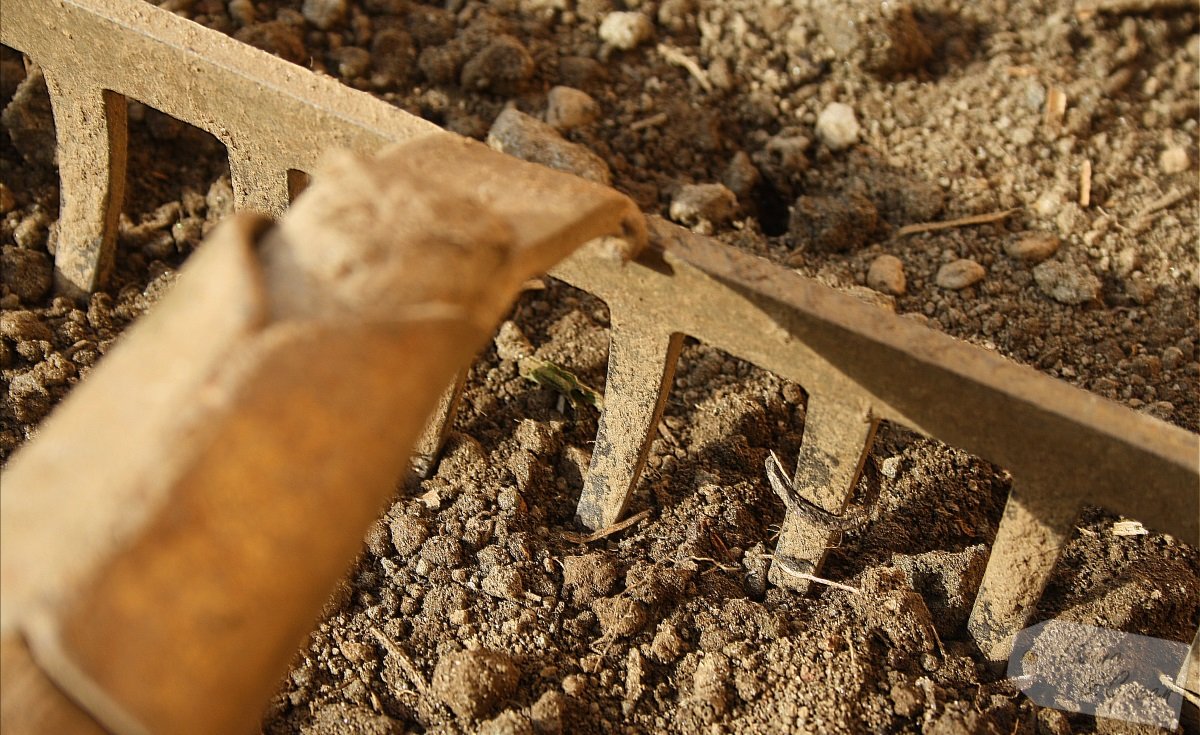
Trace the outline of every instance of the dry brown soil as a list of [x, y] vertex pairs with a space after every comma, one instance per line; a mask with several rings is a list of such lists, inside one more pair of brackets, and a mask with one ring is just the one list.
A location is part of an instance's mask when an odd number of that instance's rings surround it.
[[[715, 237], [1193, 432], [1200, 428], [1197, 220], [1199, 14], [1185, 1], [1108, 2], [1115, 12], [1091, 12], [1083, 2], [1014, 0], [822, 3], [815, 0], [508, 0], [432, 3], [409, 0], [168, 0], [161, 5], [480, 139], [506, 104], [540, 116], [554, 84], [581, 88], [599, 103], [598, 119], [566, 133], [608, 162], [616, 185], [649, 212], [664, 214], [683, 184], [725, 182], [739, 195], [736, 214], [711, 224]], [[635, 529], [586, 546], [566, 540], [596, 426], [595, 410], [566, 406], [490, 349], [477, 360], [448, 449], [431, 480], [404, 486], [265, 714], [264, 732], [824, 732], [1047, 733], [1137, 731], [1127, 724], [1037, 708], [985, 666], [964, 624], [1011, 481], [1002, 469], [896, 427], [883, 426], [857, 492], [855, 517], [821, 573], [859, 591], [819, 587], [805, 597], [763, 584], [763, 569], [784, 510], [760, 471], [769, 450], [794, 460], [805, 418], [802, 390], [703, 345], [689, 343], [633, 510], [652, 509]], [[115, 281], [82, 309], [51, 292], [49, 250], [58, 205], [48, 101], [33, 69], [8, 48], [0, 58], [4, 134], [0, 136], [0, 375], [0, 460], [37, 433], [37, 424], [173, 280], [175, 270], [232, 202], [223, 150], [216, 140], [139, 105], [133, 107], [131, 178]], [[1088, 509], [1037, 614], [1190, 642], [1200, 615], [1200, 554], [1163, 535], [1115, 536], [1113, 515]], [[524, 295], [511, 317], [539, 352], [599, 388], [605, 380], [607, 312], [602, 302], [552, 281]], [[649, 18], [653, 36], [629, 51], [605, 47], [597, 30], [609, 11], [629, 9]], [[862, 130], [849, 149], [816, 132], [818, 115], [834, 101], [850, 105]], [[902, 294], [867, 289], [870, 265], [882, 254], [898, 257], [907, 278]], [[1015, 209], [996, 223], [904, 236], [903, 225]], [[963, 258], [982, 279], [957, 291], [937, 284], [940, 267]], [[698, 74], [666, 61], [661, 43], [695, 60]], [[1090, 197], [1080, 196], [1090, 166]]]

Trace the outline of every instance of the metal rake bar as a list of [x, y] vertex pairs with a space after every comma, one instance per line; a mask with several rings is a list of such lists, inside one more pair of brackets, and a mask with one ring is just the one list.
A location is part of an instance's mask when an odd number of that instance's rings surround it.
[[[1026, 625], [1084, 503], [1102, 505], [1194, 544], [1200, 539], [1200, 438], [815, 283], [801, 276], [659, 220], [650, 219], [651, 247], [633, 262], [614, 262], [596, 242], [553, 269], [551, 274], [608, 302], [612, 325], [605, 407], [577, 515], [592, 529], [618, 520], [637, 482], [667, 395], [684, 335], [689, 335], [802, 385], [810, 396], [807, 418], [788, 510], [775, 556], [804, 571], [817, 571], [834, 530], [819, 519], [840, 515], [855, 485], [879, 420], [894, 421], [1010, 469], [1015, 480], [968, 626], [986, 656], [998, 661], [1008, 656], [1014, 634]], [[318, 155], [334, 146], [365, 152], [419, 135], [450, 135], [397, 108], [136, 0], [62, 0], [7, 6], [0, 40], [32, 56], [46, 71], [58, 128], [63, 203], [56, 266], [62, 285], [86, 293], [101, 284], [112, 261], [113, 233], [124, 180], [124, 98], [136, 99], [215, 135], [228, 146], [236, 206], [278, 214], [288, 203], [288, 171], [310, 170]], [[458, 386], [448, 391], [420, 453], [429, 456], [452, 416]], [[806, 582], [775, 568], [771, 580], [801, 590]]]

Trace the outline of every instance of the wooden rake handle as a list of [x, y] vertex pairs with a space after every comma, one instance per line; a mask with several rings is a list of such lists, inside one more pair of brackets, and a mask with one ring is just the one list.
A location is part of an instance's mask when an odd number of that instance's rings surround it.
[[634, 203], [612, 190], [501, 155], [479, 144], [438, 133], [372, 159], [338, 156], [278, 224], [247, 214], [222, 225], [188, 263], [172, 292], [138, 324], [49, 419], [37, 439], [13, 457], [0, 492], [3, 545], [0, 613], [5, 679], [28, 684], [3, 689], [4, 728], [46, 730], [57, 717], [93, 720], [112, 732], [253, 732], [265, 703], [403, 472], [406, 458], [445, 386], [483, 345], [527, 278], [542, 272], [587, 240], [615, 234], [635, 250], [644, 242], [644, 225]]

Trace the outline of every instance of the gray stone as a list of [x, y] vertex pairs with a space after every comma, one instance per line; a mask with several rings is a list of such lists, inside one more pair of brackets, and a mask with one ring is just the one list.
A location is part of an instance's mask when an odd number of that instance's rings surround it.
[[550, 125], [510, 107], [506, 109], [495, 119], [487, 137], [488, 146], [521, 159], [580, 176], [585, 179], [606, 185], [611, 184], [611, 175], [607, 163], [593, 152], [582, 146], [566, 140]]

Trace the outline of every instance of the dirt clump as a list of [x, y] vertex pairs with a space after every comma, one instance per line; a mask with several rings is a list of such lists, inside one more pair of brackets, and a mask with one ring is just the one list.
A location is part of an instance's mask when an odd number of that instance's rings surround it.
[[494, 651], [480, 650], [466, 650], [446, 655], [440, 660], [435, 668], [431, 685], [434, 696], [453, 710], [456, 715], [467, 720], [474, 720], [491, 713], [500, 702], [506, 700], [512, 693], [521, 674], [508, 656]]

